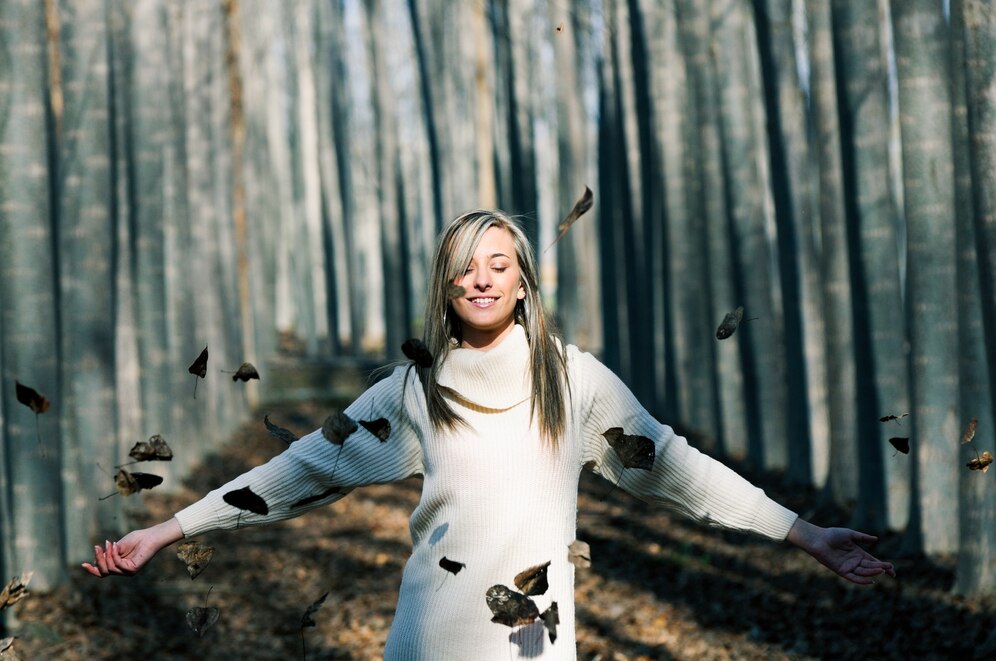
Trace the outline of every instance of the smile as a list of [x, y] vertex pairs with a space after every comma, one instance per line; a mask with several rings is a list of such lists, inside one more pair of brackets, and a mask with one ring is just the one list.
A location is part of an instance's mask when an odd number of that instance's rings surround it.
[[470, 301], [473, 305], [481, 307], [486, 307], [491, 305], [496, 301], [496, 297], [479, 297], [470, 299]]

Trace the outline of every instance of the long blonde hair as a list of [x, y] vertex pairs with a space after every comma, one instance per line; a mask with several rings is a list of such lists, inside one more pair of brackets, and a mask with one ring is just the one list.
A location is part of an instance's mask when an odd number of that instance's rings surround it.
[[524, 328], [530, 348], [530, 368], [532, 377], [531, 418], [539, 420], [540, 436], [554, 446], [566, 427], [565, 389], [569, 388], [566, 376], [566, 350], [556, 337], [556, 330], [546, 315], [540, 294], [536, 265], [531, 246], [522, 229], [502, 211], [479, 209], [462, 213], [446, 227], [439, 237], [429, 276], [430, 288], [427, 296], [423, 340], [435, 360], [431, 368], [415, 367], [424, 389], [429, 417], [434, 426], [452, 429], [465, 422], [450, 406], [442, 395], [437, 384], [438, 371], [451, 349], [459, 345], [461, 338], [461, 325], [451, 305], [449, 286], [464, 272], [485, 232], [492, 227], [503, 228], [512, 235], [525, 297], [516, 304], [514, 320]]

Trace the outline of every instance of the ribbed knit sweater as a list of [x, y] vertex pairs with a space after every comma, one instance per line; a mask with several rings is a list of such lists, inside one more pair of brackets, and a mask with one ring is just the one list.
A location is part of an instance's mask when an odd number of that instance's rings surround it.
[[[499, 345], [487, 352], [459, 348], [451, 350], [437, 377], [450, 406], [468, 423], [452, 431], [434, 429], [427, 416], [423, 390], [413, 371], [402, 366], [366, 391], [344, 411], [356, 421], [389, 420], [391, 435], [383, 442], [361, 425], [341, 446], [331, 443], [319, 429], [295, 442], [282, 454], [242, 475], [175, 515], [186, 536], [285, 519], [341, 498], [354, 487], [400, 480], [419, 473], [424, 476], [421, 499], [410, 520], [413, 549], [403, 574], [397, 609], [383, 658], [391, 660], [457, 660], [506, 661], [510, 658], [575, 660], [574, 566], [568, 561], [568, 547], [575, 538], [579, 473], [585, 466], [643, 500], [668, 507], [706, 524], [753, 532], [775, 540], [783, 540], [797, 517], [725, 466], [690, 447], [684, 439], [653, 418], [608, 367], [573, 346], [567, 346], [569, 389], [566, 431], [555, 447], [542, 441], [530, 413], [529, 347], [523, 327], [517, 326]], [[496, 583], [518, 592], [513, 579], [525, 569], [548, 562], [548, 590], [531, 598], [541, 613], [556, 601], [560, 618], [554, 643], [541, 620], [514, 627], [493, 622], [485, 593]], [[613, 427], [652, 439], [656, 449], [652, 469], [627, 468], [602, 433]], [[266, 516], [241, 510], [224, 501], [225, 493], [247, 486], [268, 504]], [[442, 557], [465, 565], [457, 574], [449, 573], [439, 565]]]

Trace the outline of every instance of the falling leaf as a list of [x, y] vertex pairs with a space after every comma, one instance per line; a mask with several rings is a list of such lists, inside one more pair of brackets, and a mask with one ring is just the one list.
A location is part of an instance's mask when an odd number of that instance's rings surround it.
[[326, 592], [308, 607], [301, 619], [301, 627], [315, 627], [316, 623], [311, 616], [319, 610], [326, 599], [329, 593]]
[[898, 451], [904, 454], [909, 454], [910, 450], [909, 437], [893, 437], [889, 439], [889, 443]]
[[207, 566], [210, 562], [216, 550], [212, 547], [191, 541], [182, 543], [177, 547], [177, 557], [184, 562], [191, 579], [196, 578]]
[[545, 593], [549, 586], [547, 578], [547, 572], [551, 563], [548, 560], [546, 563], [530, 567], [515, 576], [514, 582], [521, 592], [527, 596], [541, 595]]
[[241, 380], [241, 381], [246, 382], [251, 379], [259, 380], [260, 378], [258, 372], [253, 364], [244, 361], [232, 376], [233, 381]]
[[147, 442], [138, 441], [129, 452], [129, 456], [138, 461], [150, 461], [154, 460], [169, 461], [173, 459], [173, 454], [167, 443], [160, 435], [157, 434], [150, 437]]
[[572, 209], [564, 219], [558, 224], [558, 236], [544, 251], [548, 250], [563, 238], [574, 223], [593, 206], [593, 193], [587, 185], [583, 194], [577, 201]]
[[561, 33], [565, 28], [565, 24], [562, 20], [556, 27], [556, 32]]
[[976, 433], [977, 425], [978, 423], [977, 418], [972, 418], [969, 422], [963, 435], [961, 439], [961, 444], [966, 444], [972, 441]]
[[424, 342], [417, 338], [410, 338], [402, 344], [402, 351], [406, 357], [413, 361], [420, 367], [428, 369], [432, 366], [434, 359]]
[[[202, 379], [206, 377], [208, 356], [208, 348], [206, 345], [205, 347], [194, 362], [188, 367], [188, 372]], [[195, 378], [194, 397], [196, 399], [196, 393], [197, 381]]]
[[223, 495], [223, 500], [227, 503], [242, 510], [246, 510], [261, 515], [267, 515], [269, 510], [268, 506], [264, 499], [255, 493], [248, 486], [228, 492]]
[[466, 294], [465, 288], [461, 286], [454, 283], [448, 283], [447, 288], [447, 298], [451, 300], [464, 297]]
[[330, 496], [341, 492], [341, 488], [337, 486], [333, 486], [325, 491], [315, 495], [303, 498], [290, 505], [289, 509], [293, 509], [315, 502], [322, 500]]
[[208, 348], [206, 345], [197, 358], [188, 368], [188, 372], [202, 378], [206, 377], [208, 357]]
[[744, 310], [743, 306], [739, 306], [734, 310], [726, 314], [716, 331], [716, 338], [720, 340], [729, 338], [736, 330], [742, 321]]
[[264, 416], [264, 424], [269, 433], [289, 445], [299, 439], [296, 435], [284, 428], [269, 422], [268, 414]]
[[358, 429], [356, 422], [343, 412], [338, 412], [327, 417], [323, 423], [322, 428], [322, 432], [326, 439], [336, 445], [343, 445], [346, 439], [354, 432]]
[[219, 617], [220, 613], [219, 609], [215, 607], [207, 607], [207, 600], [214, 586], [210, 587], [207, 594], [205, 595], [205, 607], [193, 607], [186, 612], [186, 620], [191, 629], [201, 637], [204, 635], [205, 631], [216, 623]]
[[887, 415], [880, 418], [879, 419], [880, 422], [896, 421], [898, 425], [901, 424], [899, 420], [907, 416], [909, 413], [904, 413], [898, 416], [894, 415]]
[[556, 601], [553, 601], [549, 607], [540, 615], [540, 618], [543, 622], [548, 632], [551, 644], [555, 642], [557, 635], [556, 628], [560, 621], [559, 618], [559, 609]]
[[117, 491], [120, 495], [125, 496], [131, 495], [140, 491], [150, 489], [157, 486], [163, 482], [163, 477], [153, 474], [138, 472], [129, 472], [123, 469], [119, 469], [114, 478]]
[[372, 421], [358, 420], [359, 424], [376, 437], [382, 442], [388, 441], [391, 431], [391, 426], [389, 421], [385, 418], [379, 418]]
[[602, 433], [609, 444], [617, 453], [625, 468], [636, 468], [651, 471], [655, 458], [655, 444], [645, 436], [624, 434], [622, 427], [613, 427]]
[[577, 568], [589, 568], [591, 565], [591, 556], [589, 543], [576, 539], [568, 546], [568, 560]]
[[38, 414], [45, 413], [49, 408], [51, 403], [48, 399], [32, 388], [24, 385], [15, 380], [15, 391], [17, 401], [30, 408], [34, 413]]
[[965, 465], [972, 470], [980, 470], [984, 473], [988, 471], [989, 467], [993, 462], [993, 455], [988, 451], [984, 451], [980, 456], [972, 459]]
[[445, 570], [455, 575], [459, 573], [466, 565], [464, 563], [448, 559], [444, 555], [439, 562], [439, 566]]
[[496, 584], [489, 588], [486, 593], [486, 602], [493, 614], [491, 621], [500, 624], [511, 627], [529, 624], [536, 620], [541, 615], [534, 601], [525, 595], [513, 591], [504, 585]]
[[11, 578], [0, 593], [0, 611], [12, 606], [30, 594], [26, 589], [34, 573], [29, 571], [18, 577]]
[[206, 630], [215, 624], [219, 618], [220, 612], [218, 608], [214, 607], [193, 607], [186, 612], [186, 620], [189, 627], [202, 638]]

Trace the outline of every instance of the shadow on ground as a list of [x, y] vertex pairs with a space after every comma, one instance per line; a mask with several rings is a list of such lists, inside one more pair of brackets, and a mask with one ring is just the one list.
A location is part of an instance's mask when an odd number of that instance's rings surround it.
[[[708, 529], [648, 506], [595, 477], [584, 474], [579, 502], [579, 537], [591, 544], [593, 567], [577, 574], [578, 652], [581, 659], [825, 659], [992, 658], [996, 655], [996, 601], [953, 597], [951, 563], [899, 557], [897, 580], [887, 579], [868, 589], [853, 588], [795, 549], [740, 534]], [[227, 659], [379, 659], [392, 618], [403, 565], [409, 551], [408, 515], [419, 499], [420, 481], [410, 481], [358, 490], [333, 505], [275, 525], [206, 535], [198, 540], [216, 547], [216, 555], [204, 573], [192, 581], [171, 548], [161, 553], [137, 578], [96, 580], [74, 569], [72, 584], [49, 594], [34, 594], [15, 607], [19, 627], [14, 648], [22, 659]], [[284, 446], [255, 419], [241, 428], [222, 452], [207, 458], [177, 494], [148, 493], [134, 517], [139, 525], [162, 520], [203, 493], [281, 451]], [[288, 406], [269, 412], [301, 433], [319, 425], [327, 409], [317, 405]], [[783, 490], [771, 476], [754, 476], [773, 496], [799, 510], [813, 509], [816, 494]], [[184, 614], [196, 605], [219, 608], [219, 621], [199, 638], [187, 625]], [[313, 616], [317, 626], [301, 629], [304, 611], [327, 591], [329, 597]], [[900, 540], [887, 537], [875, 551], [894, 559]], [[846, 512], [818, 512], [818, 524], [846, 522]]]

